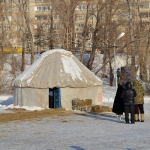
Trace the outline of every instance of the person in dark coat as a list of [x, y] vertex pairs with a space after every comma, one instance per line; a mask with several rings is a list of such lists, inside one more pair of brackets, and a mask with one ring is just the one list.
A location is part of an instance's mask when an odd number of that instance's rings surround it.
[[120, 97], [123, 98], [124, 105], [125, 117], [125, 122], [128, 123], [129, 123], [129, 113], [131, 113], [131, 124], [134, 124], [135, 123], [134, 116], [134, 97], [136, 97], [136, 92], [133, 88], [132, 90], [132, 86], [131, 82], [127, 82], [125, 85], [126, 89], [124, 89]]
[[125, 87], [124, 84], [124, 82], [121, 83], [119, 83], [118, 86], [115, 98], [114, 100], [112, 112], [116, 113], [117, 115], [117, 120], [118, 122], [122, 122], [121, 117], [122, 114], [123, 116], [124, 109], [124, 105], [122, 97], [121, 99], [120, 96]]

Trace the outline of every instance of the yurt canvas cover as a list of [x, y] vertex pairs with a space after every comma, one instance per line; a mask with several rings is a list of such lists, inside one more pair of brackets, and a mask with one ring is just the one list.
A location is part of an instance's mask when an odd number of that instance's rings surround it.
[[34, 106], [47, 107], [49, 106], [49, 97], [48, 99], [49, 92], [49, 88], [60, 88], [61, 90], [61, 106], [65, 108], [71, 109], [71, 103], [72, 99], [77, 98], [81, 98], [83, 99], [90, 98], [93, 100], [93, 104], [101, 104], [102, 100], [102, 81], [94, 74], [81, 63], [71, 52], [61, 49], [55, 49], [44, 52], [28, 69], [27, 69], [15, 79], [14, 84], [14, 105]]

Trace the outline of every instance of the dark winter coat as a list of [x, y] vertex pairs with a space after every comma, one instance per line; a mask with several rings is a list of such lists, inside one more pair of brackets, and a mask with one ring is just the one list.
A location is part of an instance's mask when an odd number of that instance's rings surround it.
[[125, 86], [127, 88], [125, 89], [124, 89], [120, 97], [124, 99], [123, 100], [124, 104], [134, 104], [134, 97], [136, 96], [136, 92], [133, 88], [132, 90], [132, 86], [131, 82], [127, 82]]
[[119, 115], [122, 115], [124, 111], [124, 105], [122, 97], [121, 99], [120, 96], [121, 94], [124, 89], [122, 86], [123, 85], [118, 84], [118, 87], [114, 101], [113, 106], [112, 112], [113, 112]]
[[134, 104], [144, 104], [144, 97], [145, 93], [144, 89], [141, 84], [140, 84], [138, 80], [134, 80], [133, 83], [133, 88], [135, 89], [136, 93], [135, 101]]

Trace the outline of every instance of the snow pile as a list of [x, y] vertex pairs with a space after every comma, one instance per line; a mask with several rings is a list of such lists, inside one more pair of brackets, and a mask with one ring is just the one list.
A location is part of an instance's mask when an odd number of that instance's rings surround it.
[[31, 107], [27, 106], [21, 106], [23, 107], [18, 106], [14, 106], [13, 103], [13, 96], [8, 96], [10, 95], [6, 96], [0, 96], [0, 113], [7, 113], [6, 109], [13, 108], [20, 108], [31, 111], [38, 110], [40, 110], [38, 111], [45, 109], [40, 107], [34, 106]]

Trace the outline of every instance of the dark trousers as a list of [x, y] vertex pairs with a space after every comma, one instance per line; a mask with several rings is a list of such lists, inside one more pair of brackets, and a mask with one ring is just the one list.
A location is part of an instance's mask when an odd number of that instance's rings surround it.
[[117, 79], [120, 80], [120, 75], [117, 75]]
[[49, 108], [54, 108], [54, 97], [49, 95]]
[[125, 122], [128, 123], [129, 123], [129, 112], [131, 115], [131, 123], [134, 123], [134, 104], [126, 104], [124, 105], [125, 117]]
[[137, 114], [139, 114], [139, 110], [140, 110], [140, 113], [143, 114], [144, 114], [144, 108], [143, 104], [135, 104], [135, 109], [134, 113]]

